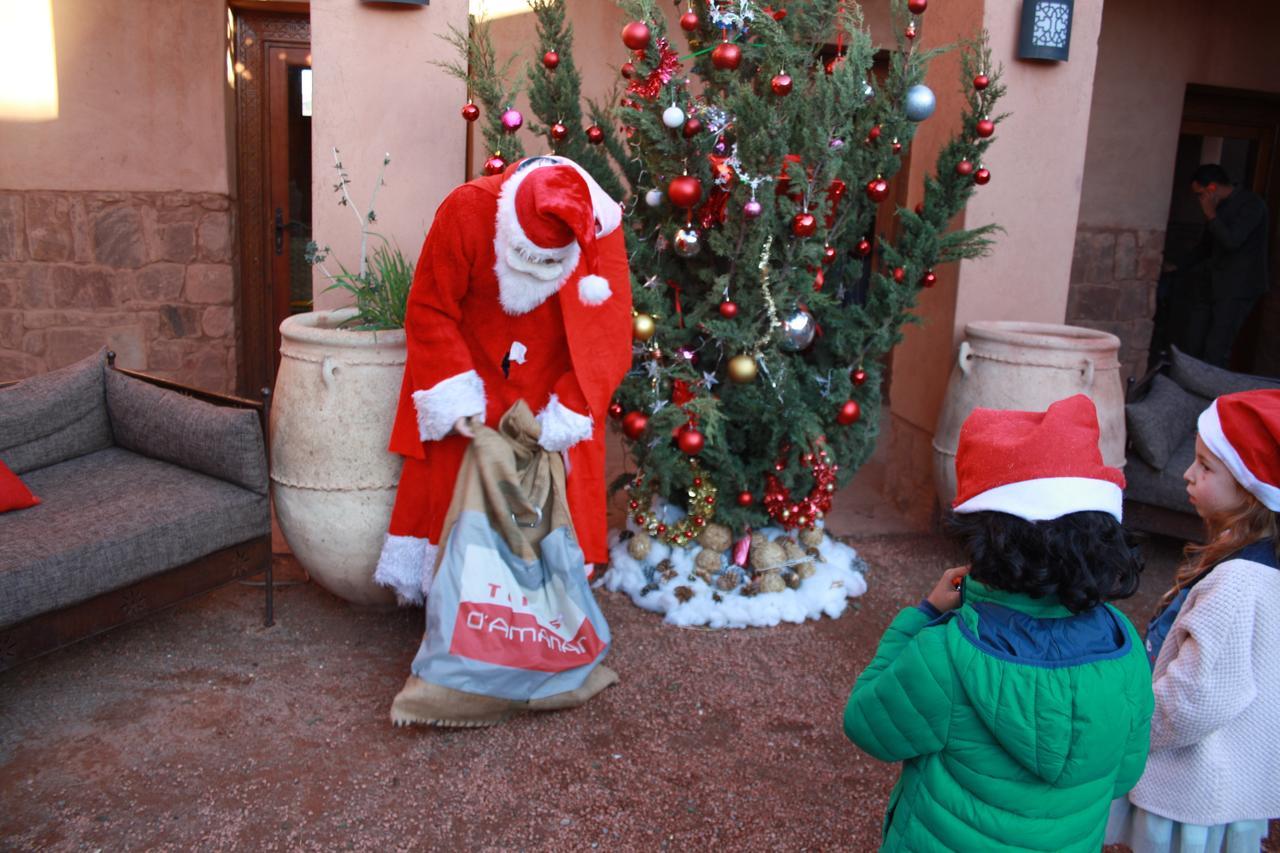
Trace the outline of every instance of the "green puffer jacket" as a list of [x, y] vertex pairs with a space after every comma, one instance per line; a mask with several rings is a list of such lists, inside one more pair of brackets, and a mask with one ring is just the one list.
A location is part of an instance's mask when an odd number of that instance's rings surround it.
[[1153, 701], [1150, 671], [1139, 637], [1126, 617], [1108, 604], [1074, 616], [1054, 598], [1033, 598], [987, 588], [969, 579], [962, 607], [937, 618], [920, 607], [904, 610], [891, 622], [872, 662], [856, 681], [844, 715], [844, 732], [857, 745], [881, 761], [903, 762], [902, 774], [891, 795], [885, 820], [882, 851], [1099, 851], [1111, 800], [1126, 793], [1139, 780], [1147, 757]]

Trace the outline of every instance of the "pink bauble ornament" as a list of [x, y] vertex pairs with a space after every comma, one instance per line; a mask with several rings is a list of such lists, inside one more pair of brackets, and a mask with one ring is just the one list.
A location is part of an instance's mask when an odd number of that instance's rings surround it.
[[762, 206], [760, 202], [753, 198], [744, 204], [743, 210], [743, 214], [746, 219], [758, 219], [762, 214]]
[[520, 111], [512, 108], [503, 112], [501, 119], [501, 123], [505, 132], [512, 133], [520, 129], [523, 124], [523, 117]]

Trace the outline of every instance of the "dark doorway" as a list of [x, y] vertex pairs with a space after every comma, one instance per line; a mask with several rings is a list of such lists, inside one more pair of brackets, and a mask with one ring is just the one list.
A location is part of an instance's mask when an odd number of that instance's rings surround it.
[[237, 171], [240, 247], [239, 363], [238, 382], [241, 393], [252, 394], [258, 389], [273, 385], [279, 358], [279, 324], [291, 314], [311, 310], [311, 269], [304, 252], [311, 237], [311, 62], [309, 20], [306, 3], [272, 3], [269, 11], [259, 11], [266, 3], [232, 3], [235, 19], [237, 142]]
[[1197, 346], [1197, 312], [1203, 310], [1195, 295], [1208, 287], [1203, 273], [1178, 262], [1193, 255], [1205, 234], [1205, 218], [1190, 187], [1192, 173], [1203, 163], [1220, 163], [1229, 174], [1234, 186], [1259, 194], [1267, 204], [1269, 215], [1268, 232], [1270, 292], [1258, 302], [1235, 338], [1228, 366], [1234, 371], [1280, 377], [1280, 247], [1277, 225], [1280, 214], [1280, 183], [1276, 173], [1277, 147], [1280, 142], [1280, 96], [1190, 85], [1186, 95], [1176, 159], [1165, 250], [1165, 259], [1180, 267], [1177, 271], [1167, 271], [1161, 276], [1156, 329], [1151, 348], [1156, 351], [1171, 343], [1195, 355]]

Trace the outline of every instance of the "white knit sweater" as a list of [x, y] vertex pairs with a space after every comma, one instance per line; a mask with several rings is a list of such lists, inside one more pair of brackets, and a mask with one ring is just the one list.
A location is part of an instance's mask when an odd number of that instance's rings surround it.
[[1143, 777], [1129, 795], [1132, 802], [1150, 812], [1185, 823], [1206, 825], [1280, 817], [1280, 570], [1238, 558], [1220, 564], [1192, 588], [1160, 652], [1153, 671], [1155, 707], [1151, 728], [1151, 751]]

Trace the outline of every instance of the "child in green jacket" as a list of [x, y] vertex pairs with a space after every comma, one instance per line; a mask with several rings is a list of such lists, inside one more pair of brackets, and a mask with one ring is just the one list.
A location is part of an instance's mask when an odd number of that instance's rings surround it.
[[1145, 767], [1153, 700], [1144, 648], [1129, 620], [1105, 601], [1133, 594], [1142, 564], [1120, 528], [1123, 474], [1101, 462], [1097, 414], [1090, 399], [1079, 394], [1038, 413], [976, 409], [962, 427], [956, 459], [958, 494], [953, 506], [971, 565], [948, 571], [921, 605], [902, 611], [889, 626], [873, 660], [854, 685], [844, 716], [845, 735], [876, 759], [904, 763], [886, 812], [882, 851], [1099, 851], [1110, 802], [1133, 787]]

